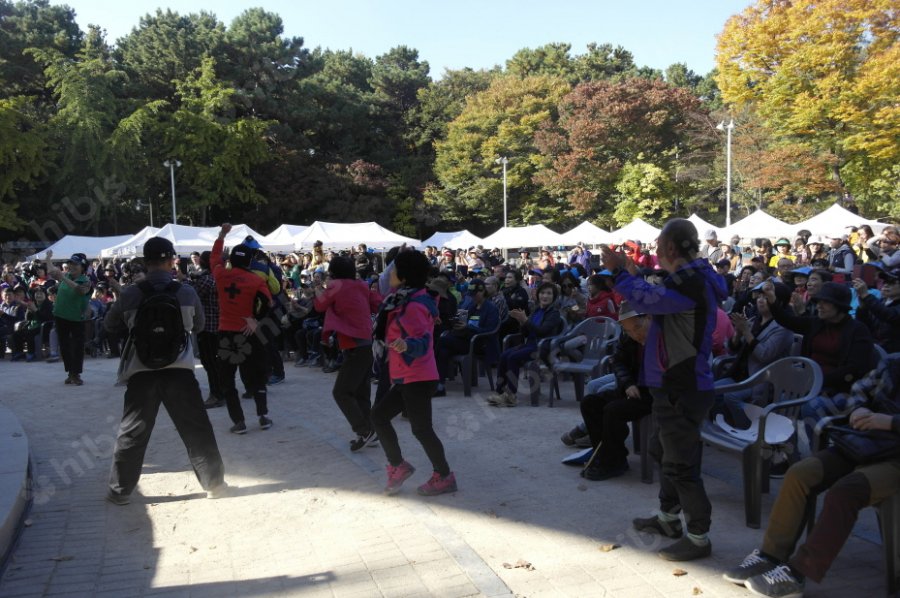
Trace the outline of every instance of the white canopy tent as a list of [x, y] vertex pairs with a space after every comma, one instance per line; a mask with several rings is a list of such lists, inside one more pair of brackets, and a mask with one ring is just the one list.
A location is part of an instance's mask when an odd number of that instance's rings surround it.
[[[217, 238], [220, 227], [194, 227], [182, 225], [168, 224], [154, 233], [147, 234], [145, 230], [129, 238], [118, 246], [109, 246], [107, 252], [110, 256], [123, 257], [140, 257], [144, 241], [153, 236], [157, 236], [165, 238], [171, 241], [179, 255], [185, 255], [195, 251], [201, 252], [210, 249]], [[231, 232], [225, 237], [225, 246], [234, 246], [240, 243], [249, 235], [261, 242], [264, 237], [245, 224], [233, 225]], [[264, 246], [265, 250], [276, 251], [293, 251], [293, 244], [270, 245]]]
[[770, 238], [785, 237], [791, 240], [800, 227], [786, 223], [760, 210], [756, 210], [752, 214], [728, 227], [722, 229], [720, 239], [726, 239], [733, 235], [738, 235], [744, 238]]
[[135, 235], [130, 235], [123, 242], [105, 247], [100, 253], [100, 258], [115, 258], [123, 256], [129, 256], [140, 255], [144, 244], [148, 239], [156, 236], [160, 229], [155, 227], [147, 226]]
[[687, 219], [694, 224], [700, 237], [701, 242], [704, 241], [703, 237], [707, 231], [712, 230], [716, 232], [717, 237], [720, 241], [724, 239], [723, 233], [723, 229], [715, 226], [701, 218], [696, 213], [692, 213]]
[[482, 239], [474, 235], [467, 230], [463, 230], [452, 232], [437, 232], [427, 239], [421, 242], [420, 247], [430, 246], [434, 246], [439, 248], [446, 247], [453, 249], [464, 249], [475, 246], [484, 244]]
[[880, 234], [888, 224], [866, 219], [855, 214], [835, 203], [831, 207], [811, 218], [795, 225], [795, 231], [805, 229], [816, 235], [842, 235], [847, 233], [847, 227], [868, 224], [876, 234]]
[[54, 261], [68, 259], [73, 253], [83, 253], [89, 259], [95, 259], [99, 257], [103, 248], [119, 243], [131, 237], [131, 235], [125, 235], [98, 237], [66, 235], [48, 248], [26, 258], [27, 260], [44, 259], [48, 251], [52, 251]]
[[580, 242], [590, 245], [595, 245], [612, 241], [611, 234], [590, 222], [585, 221], [572, 229], [562, 234], [565, 245], [575, 245]]
[[484, 247], [506, 249], [524, 247], [551, 246], [561, 246], [566, 244], [562, 236], [541, 224], [521, 227], [503, 227], [483, 240]]
[[270, 246], [279, 246], [290, 245], [293, 251], [295, 238], [303, 234], [309, 227], [302, 225], [297, 225], [283, 224], [273, 231], [259, 240], [260, 244], [267, 250]]
[[343, 249], [350, 248], [363, 243], [370, 248], [387, 249], [405, 244], [412, 246], [421, 246], [419, 240], [397, 234], [373, 222], [343, 224], [317, 221], [302, 233], [294, 238], [294, 244], [297, 249], [311, 249], [316, 241], [322, 241], [323, 249]]
[[652, 242], [658, 237], [660, 230], [639, 218], [637, 218], [630, 223], [617, 231], [612, 231], [610, 234], [613, 242], [621, 243], [627, 240], [638, 240], [645, 244]]

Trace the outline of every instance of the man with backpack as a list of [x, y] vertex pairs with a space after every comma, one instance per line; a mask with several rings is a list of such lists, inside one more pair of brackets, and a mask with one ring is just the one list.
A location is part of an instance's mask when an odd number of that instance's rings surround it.
[[129, 333], [119, 366], [118, 383], [126, 385], [123, 417], [119, 429], [106, 499], [116, 505], [127, 505], [140, 477], [144, 456], [161, 403], [165, 406], [186, 448], [197, 478], [209, 497], [216, 498], [225, 493], [224, 468], [213, 430], [204, 407], [201, 390], [194, 374], [194, 359], [190, 331], [204, 329], [204, 313], [199, 297], [192, 288], [174, 281], [172, 275], [175, 253], [172, 243], [165, 238], [155, 237], [145, 243], [143, 250], [147, 273], [143, 281], [125, 288], [106, 316], [103, 324], [110, 333]]

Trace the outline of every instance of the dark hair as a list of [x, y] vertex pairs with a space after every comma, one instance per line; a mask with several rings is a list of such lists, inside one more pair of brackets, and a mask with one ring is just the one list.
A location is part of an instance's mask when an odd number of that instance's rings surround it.
[[330, 261], [328, 271], [332, 278], [333, 279], [356, 279], [356, 272], [355, 263], [351, 258], [343, 256], [336, 256]]
[[560, 290], [558, 286], [551, 282], [542, 282], [537, 288], [535, 293], [535, 297], [538, 297], [543, 290], [547, 288], [551, 289], [553, 293], [553, 298], [554, 302], [558, 299], [560, 294]]
[[393, 261], [398, 279], [404, 282], [404, 285], [411, 288], [419, 288], [424, 287], [427, 279], [430, 268], [430, 264], [427, 257], [423, 254], [417, 251], [404, 251], [398, 252]]
[[555, 269], [549, 269], [542, 273], [542, 274], [550, 273], [552, 282], [558, 285], [560, 282], [561, 278], [559, 270], [554, 268]]
[[694, 259], [699, 251], [700, 243], [696, 228], [693, 223], [685, 219], [675, 218], [667, 222], [660, 233], [660, 237], [665, 237], [665, 240], [673, 243], [680, 257], [691, 260]]
[[385, 260], [385, 266], [390, 265], [394, 260], [400, 251], [400, 247], [392, 247], [386, 252], [384, 262]]
[[506, 271], [506, 274], [512, 274], [514, 277], [517, 283], [521, 282], [522, 280], [522, 274], [520, 270], [516, 269], [510, 269]]
[[210, 262], [211, 256], [211, 251], [205, 251], [200, 254], [200, 260], [199, 260], [201, 268], [206, 269], [204, 270], [209, 270], [211, 266]]
[[605, 288], [603, 279], [605, 278], [597, 274], [596, 274], [589, 277], [588, 282], [588, 286], [594, 286], [600, 288]]
[[570, 282], [574, 288], [580, 288], [580, 284], [576, 276], [570, 272], [566, 272], [561, 276], [560, 281], [561, 283]]
[[817, 274], [821, 279], [823, 283], [827, 282], [831, 282], [833, 280], [833, 276], [831, 272], [827, 270], [823, 269], [813, 269], [809, 274], [810, 278], [813, 274]]

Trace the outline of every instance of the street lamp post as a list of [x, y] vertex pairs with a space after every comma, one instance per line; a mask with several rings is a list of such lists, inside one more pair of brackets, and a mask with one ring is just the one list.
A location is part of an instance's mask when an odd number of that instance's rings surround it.
[[503, 223], [504, 229], [507, 225], [507, 165], [509, 161], [508, 157], [503, 156], [495, 160], [495, 163], [502, 164], [503, 170]]
[[727, 125], [723, 119], [716, 128], [727, 132], [726, 153], [726, 228], [731, 225], [731, 164], [731, 146], [732, 132], [735, 126], [732, 118]]
[[172, 223], [177, 225], [176, 206], [175, 182], [174, 179], [174, 169], [177, 167], [181, 167], [182, 163], [178, 160], [174, 159], [168, 159], [162, 164], [170, 170], [172, 204]]

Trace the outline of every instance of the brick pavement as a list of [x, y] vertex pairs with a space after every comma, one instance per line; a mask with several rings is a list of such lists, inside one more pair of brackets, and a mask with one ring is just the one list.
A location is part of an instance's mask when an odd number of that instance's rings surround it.
[[[413, 489], [429, 476], [427, 460], [401, 419], [397, 426], [407, 459], [419, 469], [399, 496], [383, 497], [384, 459], [380, 447], [349, 453], [349, 429], [329, 395], [334, 378], [317, 370], [288, 368], [288, 381], [269, 390], [273, 429], [264, 432], [252, 425], [247, 436], [229, 435], [225, 409], [210, 411], [234, 495], [221, 500], [206, 500], [190, 470], [185, 452], [167, 415], [160, 416], [149, 448], [138, 493], [130, 506], [116, 508], [103, 500], [123, 389], [112, 387], [116, 361], [87, 360], [83, 387], [64, 386], [60, 364], [0, 362], [4, 403], [18, 414], [31, 442], [37, 485], [30, 521], [0, 582], [0, 596], [249, 596], [285, 595], [354, 597], [389, 596], [638, 596], [748, 596], [748, 591], [721, 580], [721, 574], [759, 543], [762, 531], [745, 528], [737, 458], [708, 450], [705, 465], [707, 485], [713, 504], [713, 558], [681, 565], [688, 575], [672, 576], [674, 566], [657, 558], [654, 538], [630, 532], [629, 519], [652, 512], [657, 487], [640, 483], [634, 456], [630, 475], [608, 483], [586, 482], [558, 461], [569, 452], [557, 439], [579, 417], [568, 384], [559, 407], [495, 409], [463, 396], [453, 383], [448, 398], [435, 400], [435, 424], [459, 480], [460, 492], [435, 498], [418, 498]], [[809, 596], [847, 596], [850, 592], [883, 593], [883, 569], [873, 511], [868, 509], [824, 586], [810, 585]], [[600, 552], [600, 545], [621, 543], [616, 551]], [[774, 494], [763, 499], [766, 514]], [[521, 560], [534, 568], [514, 567]]]

